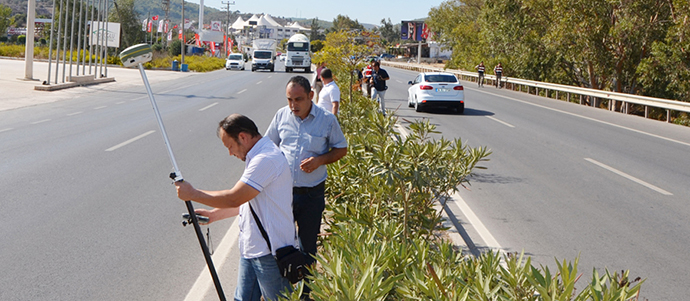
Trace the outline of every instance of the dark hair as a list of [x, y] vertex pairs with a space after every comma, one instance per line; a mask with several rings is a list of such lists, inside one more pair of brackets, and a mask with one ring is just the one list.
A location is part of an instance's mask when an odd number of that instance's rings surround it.
[[288, 82], [286, 86], [286, 87], [291, 84], [297, 85], [302, 87], [306, 93], [312, 92], [311, 91], [311, 85], [308, 79], [302, 76], [297, 75], [299, 76], [293, 76]]
[[376, 61], [372, 64], [372, 66], [376, 66], [380, 67], [380, 62]]
[[249, 118], [243, 115], [239, 114], [231, 114], [219, 122], [218, 131], [218, 135], [220, 138], [220, 131], [221, 129], [225, 131], [225, 133], [236, 141], [238, 141], [238, 137], [241, 132], [244, 132], [254, 137], [260, 136], [258, 129], [254, 122]]
[[322, 70], [320, 75], [322, 77], [320, 78], [331, 79], [333, 78], [331, 69], [325, 68], [323, 69]]

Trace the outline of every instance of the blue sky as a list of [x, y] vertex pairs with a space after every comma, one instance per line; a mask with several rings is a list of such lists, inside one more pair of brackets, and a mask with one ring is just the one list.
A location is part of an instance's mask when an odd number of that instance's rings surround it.
[[[244, 13], [266, 13], [272, 16], [282, 17], [311, 18], [317, 17], [321, 20], [332, 21], [338, 14], [347, 15], [352, 19], [356, 19], [361, 23], [380, 25], [381, 18], [389, 19], [395, 24], [403, 20], [411, 20], [427, 17], [429, 10], [441, 4], [444, 0], [419, 0], [415, 1], [407, 0], [371, 0], [367, 1], [363, 0], [275, 0], [229, 0], [236, 3], [229, 8], [233, 11], [238, 10]], [[204, 6], [225, 10], [226, 6], [222, 4], [226, 0], [204, 0]], [[199, 0], [188, 0], [187, 2], [199, 4]]]

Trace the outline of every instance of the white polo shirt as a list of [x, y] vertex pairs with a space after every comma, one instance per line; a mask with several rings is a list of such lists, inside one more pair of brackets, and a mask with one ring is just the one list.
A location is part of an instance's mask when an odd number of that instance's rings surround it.
[[[255, 198], [240, 206], [239, 221], [240, 234], [238, 241], [241, 256], [246, 259], [256, 258], [275, 253], [276, 249], [289, 245], [298, 246], [295, 229], [292, 207], [292, 175], [287, 160], [278, 147], [267, 137], [262, 137], [251, 149], [246, 156], [245, 169], [240, 180], [260, 192]], [[269, 251], [267, 243], [261, 233], [249, 207], [250, 203], [261, 222], [271, 241], [272, 252]]]
[[325, 85], [321, 90], [319, 94], [319, 98], [318, 105], [325, 109], [326, 111], [331, 112], [333, 107], [333, 102], [340, 102], [340, 91], [335, 81], [331, 81], [331, 82]]

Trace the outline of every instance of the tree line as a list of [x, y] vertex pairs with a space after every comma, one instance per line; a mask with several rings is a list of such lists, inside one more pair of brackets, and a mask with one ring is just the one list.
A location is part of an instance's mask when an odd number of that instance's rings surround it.
[[690, 22], [690, 0], [447, 0], [437, 7], [431, 9], [427, 23], [435, 34], [435, 39], [443, 42], [454, 51], [452, 57], [447, 66], [471, 71], [482, 60], [489, 67], [501, 62], [506, 75], [519, 78], [686, 101], [690, 101]]

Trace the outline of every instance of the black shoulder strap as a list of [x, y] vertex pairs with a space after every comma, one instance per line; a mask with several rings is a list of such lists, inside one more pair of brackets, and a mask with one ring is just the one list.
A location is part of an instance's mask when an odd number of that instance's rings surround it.
[[257, 215], [251, 206], [251, 204], [249, 203], [247, 203], [249, 206], [253, 216], [258, 225], [260, 231], [262, 235], [266, 241], [270, 251], [272, 252], [271, 244], [268, 236], [264, 228], [263, 227], [261, 222]]

